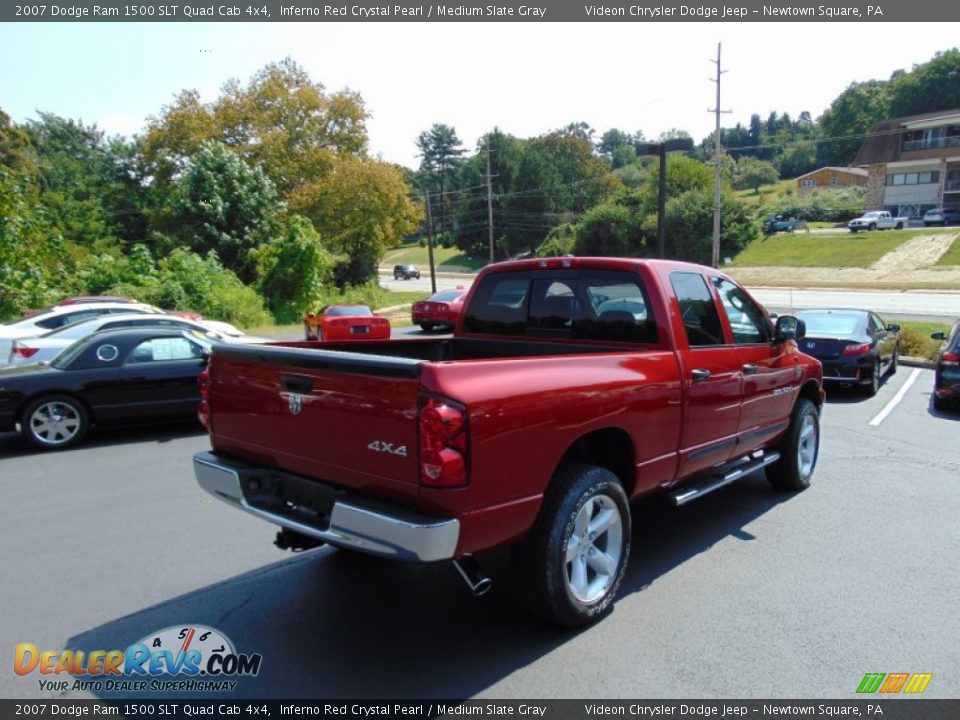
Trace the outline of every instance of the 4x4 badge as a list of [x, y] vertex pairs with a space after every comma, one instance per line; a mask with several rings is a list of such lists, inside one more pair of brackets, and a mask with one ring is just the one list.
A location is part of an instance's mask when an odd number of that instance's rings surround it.
[[297, 415], [301, 412], [302, 408], [302, 397], [297, 394], [291, 394], [288, 399], [288, 406], [290, 411], [292, 415]]

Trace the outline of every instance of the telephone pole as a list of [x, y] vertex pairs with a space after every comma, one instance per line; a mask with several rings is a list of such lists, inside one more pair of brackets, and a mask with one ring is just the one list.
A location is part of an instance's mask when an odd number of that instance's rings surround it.
[[721, 197], [721, 138], [720, 117], [721, 113], [729, 113], [733, 110], [720, 110], [720, 103], [721, 75], [725, 73], [721, 68], [721, 43], [718, 43], [716, 61], [710, 60], [716, 64], [716, 78], [709, 79], [716, 84], [716, 105], [714, 109], [707, 109], [715, 114], [715, 175], [714, 210], [712, 248], [712, 267], [718, 268], [720, 263], [720, 243]]
[[434, 251], [433, 225], [429, 190], [424, 189], [424, 193], [426, 200], [427, 223], [428, 229], [428, 247], [429, 265], [432, 293], [437, 293], [434, 258]]
[[488, 224], [489, 234], [489, 262], [493, 263], [495, 258], [493, 218], [492, 197], [491, 153], [490, 144], [490, 135], [488, 134], [486, 141], [486, 152], [487, 172], [486, 171], [487, 193]]

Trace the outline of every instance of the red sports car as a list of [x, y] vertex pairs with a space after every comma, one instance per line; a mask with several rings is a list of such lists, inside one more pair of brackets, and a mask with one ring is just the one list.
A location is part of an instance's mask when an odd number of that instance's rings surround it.
[[306, 339], [330, 341], [339, 340], [381, 340], [390, 338], [391, 328], [389, 320], [374, 313], [365, 305], [329, 305], [320, 310], [316, 315], [309, 314], [304, 318]]
[[412, 307], [412, 317], [413, 323], [418, 325], [425, 331], [429, 332], [438, 327], [447, 327], [452, 329], [461, 311], [464, 298], [467, 290], [461, 288], [450, 290], [441, 290], [426, 300], [415, 302]]

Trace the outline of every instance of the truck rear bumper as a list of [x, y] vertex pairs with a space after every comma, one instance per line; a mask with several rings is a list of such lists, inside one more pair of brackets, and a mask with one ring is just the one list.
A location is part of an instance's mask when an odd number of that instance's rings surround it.
[[[453, 559], [461, 531], [458, 519], [440, 519], [419, 515], [398, 506], [392, 507], [382, 503], [366, 502], [353, 498], [332, 500], [327, 521], [294, 515], [297, 508], [286, 510], [290, 503], [281, 503], [278, 510], [258, 507], [244, 494], [244, 488], [260, 482], [260, 478], [284, 478], [282, 473], [225, 459], [209, 452], [201, 452], [194, 455], [194, 470], [199, 485], [216, 498], [266, 521], [334, 545], [374, 555], [415, 562], [429, 562]], [[290, 476], [289, 481], [304, 482], [304, 479]]]

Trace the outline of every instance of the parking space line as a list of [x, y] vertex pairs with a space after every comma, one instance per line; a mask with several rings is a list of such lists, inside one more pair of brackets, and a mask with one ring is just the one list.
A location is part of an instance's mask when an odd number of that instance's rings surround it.
[[894, 396], [880, 412], [869, 422], [869, 426], [879, 426], [884, 420], [901, 401], [920, 374], [921, 369], [916, 367]]

